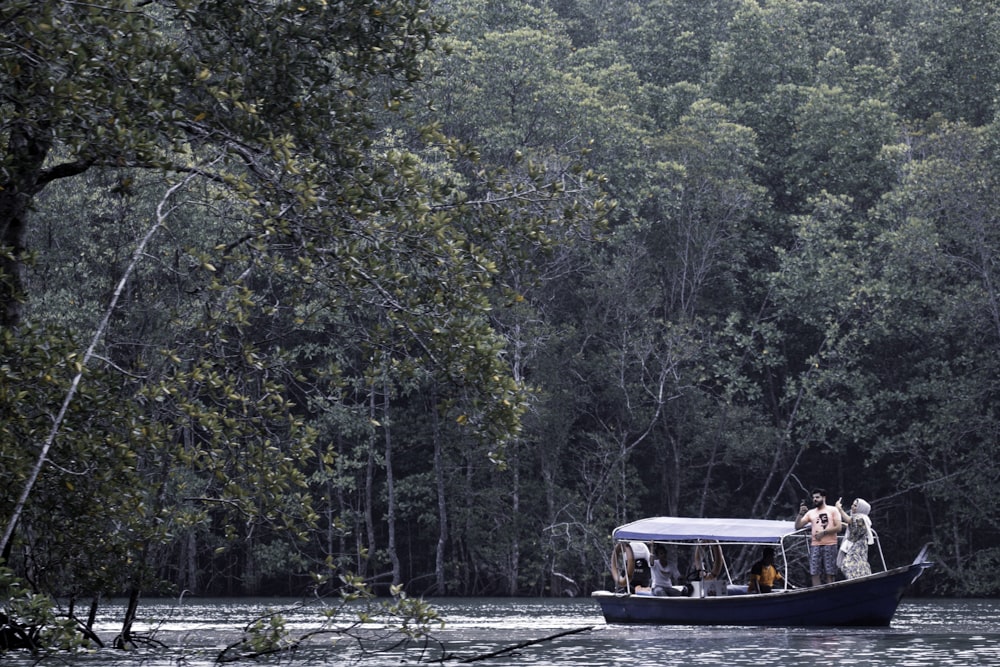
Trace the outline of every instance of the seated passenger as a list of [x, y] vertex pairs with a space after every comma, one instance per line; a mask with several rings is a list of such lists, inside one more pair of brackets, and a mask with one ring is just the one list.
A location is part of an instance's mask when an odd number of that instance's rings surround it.
[[772, 547], [765, 547], [762, 553], [761, 559], [754, 564], [751, 569], [747, 593], [768, 593], [772, 591], [775, 581], [783, 579], [782, 575], [778, 572], [774, 566], [774, 560], [775, 552]]
[[652, 578], [652, 594], [658, 596], [678, 596], [682, 593], [673, 587], [675, 579], [679, 579], [679, 572], [672, 566], [667, 563], [667, 550], [663, 545], [657, 544], [654, 549], [654, 554], [650, 563], [650, 567]]

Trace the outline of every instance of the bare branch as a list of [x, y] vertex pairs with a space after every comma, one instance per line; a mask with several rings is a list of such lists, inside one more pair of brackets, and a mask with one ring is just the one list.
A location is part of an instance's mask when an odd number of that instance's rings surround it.
[[4, 553], [40, 473], [47, 461], [49, 453], [60, 431], [69, 408], [75, 397], [83, 377], [84, 370], [91, 359], [95, 357], [96, 349], [110, 323], [111, 317], [126, 286], [141, 259], [145, 254], [145, 249], [160, 228], [164, 226], [168, 214], [165, 210], [165, 206], [174, 193], [186, 185], [194, 177], [192, 175], [168, 189], [157, 206], [156, 218], [139, 243], [129, 264], [119, 282], [86, 351], [77, 365], [77, 372], [65, 396], [61, 407], [42, 446], [36, 461], [7, 522], [0, 545], [0, 553]]

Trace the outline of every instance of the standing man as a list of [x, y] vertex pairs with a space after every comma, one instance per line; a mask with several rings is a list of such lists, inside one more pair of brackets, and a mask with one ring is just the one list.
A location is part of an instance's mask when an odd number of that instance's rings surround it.
[[837, 537], [841, 528], [841, 518], [838, 509], [826, 505], [826, 492], [822, 489], [817, 489], [812, 492], [813, 509], [807, 510], [805, 503], [801, 506], [795, 524], [796, 530], [811, 524], [811, 536], [809, 561], [813, 587], [822, 584], [821, 577], [825, 579], [825, 583], [833, 583], [836, 577]]

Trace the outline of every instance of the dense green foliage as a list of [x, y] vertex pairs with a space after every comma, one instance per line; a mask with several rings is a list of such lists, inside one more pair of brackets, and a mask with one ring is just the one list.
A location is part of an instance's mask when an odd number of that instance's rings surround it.
[[652, 514], [790, 517], [809, 488], [868, 499], [891, 561], [902, 562], [931, 540], [937, 564], [928, 593], [993, 594], [1000, 532], [981, 512], [999, 476], [1000, 300], [998, 284], [1000, 24], [997, 2], [942, 0], [593, 0], [201, 1], [70, 3], [9, 0], [0, 5], [0, 308], [0, 505], [7, 564], [33, 591], [86, 598], [129, 591], [296, 594], [356, 574], [374, 585], [404, 584], [411, 593], [545, 595], [560, 572], [584, 590], [605, 586], [608, 531], [618, 523]]

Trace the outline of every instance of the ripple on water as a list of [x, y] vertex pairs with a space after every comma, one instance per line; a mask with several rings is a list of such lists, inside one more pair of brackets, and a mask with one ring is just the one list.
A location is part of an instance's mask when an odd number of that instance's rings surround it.
[[[783, 667], [827, 667], [834, 665], [865, 667], [958, 667], [1000, 664], [1000, 600], [905, 600], [890, 629], [810, 629], [607, 625], [592, 600], [484, 599], [444, 599], [431, 601], [447, 622], [427, 645], [363, 656], [351, 645], [335, 646], [327, 637], [282, 660], [281, 665], [341, 665], [349, 658], [361, 667], [432, 662], [446, 658], [469, 658], [501, 651], [498, 656], [478, 663], [491, 666], [580, 667], [678, 665], [746, 665], [779, 664]], [[290, 627], [300, 633], [319, 626], [316, 608], [293, 605], [289, 600], [221, 600], [185, 599], [181, 605], [171, 600], [144, 600], [136, 630], [153, 634], [174, 648], [158, 652], [139, 652], [126, 656], [116, 652], [98, 652], [58, 661], [68, 667], [104, 666], [113, 662], [117, 667], [211, 667], [220, 649], [238, 637], [249, 621], [280, 608]], [[122, 607], [109, 608], [99, 620], [98, 632], [109, 640], [117, 631]], [[29, 659], [5, 657], [4, 667], [35, 664]], [[591, 630], [557, 636], [583, 627]]]

